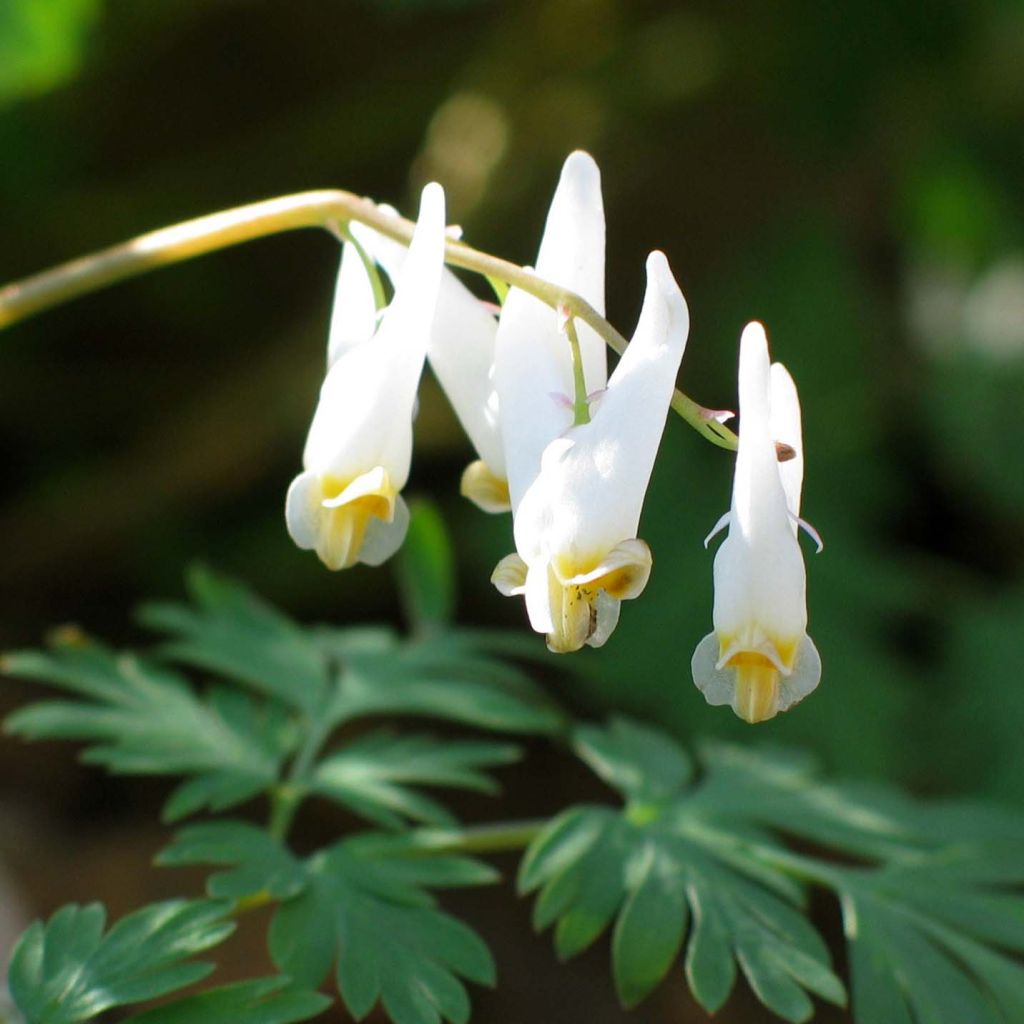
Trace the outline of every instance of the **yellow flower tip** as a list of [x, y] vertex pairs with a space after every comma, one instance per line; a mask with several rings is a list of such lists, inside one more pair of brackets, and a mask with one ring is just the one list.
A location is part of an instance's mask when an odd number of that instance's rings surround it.
[[509, 487], [507, 479], [497, 476], [483, 460], [476, 460], [468, 465], [463, 473], [460, 484], [460, 493], [471, 501], [484, 512], [499, 513], [510, 511], [511, 507]]
[[743, 652], [732, 657], [725, 667], [734, 670], [735, 682], [735, 692], [732, 704], [735, 713], [751, 725], [774, 718], [779, 709], [779, 687], [780, 673], [772, 661], [763, 655], [749, 652]]
[[620, 543], [599, 559], [569, 561], [564, 559], [557, 560], [548, 568], [550, 613], [554, 629], [547, 634], [547, 646], [555, 653], [569, 653], [585, 646], [600, 647], [606, 642], [617, 624], [622, 600], [637, 598], [645, 587], [650, 575], [652, 560], [650, 549], [644, 541], [634, 538]]
[[301, 548], [314, 550], [327, 569], [338, 570], [348, 568], [360, 561], [368, 561], [364, 548], [368, 533], [374, 521], [399, 526], [395, 521], [398, 493], [385, 469], [379, 466], [352, 479], [345, 479], [331, 475], [300, 474], [290, 490], [286, 514], [290, 533]]

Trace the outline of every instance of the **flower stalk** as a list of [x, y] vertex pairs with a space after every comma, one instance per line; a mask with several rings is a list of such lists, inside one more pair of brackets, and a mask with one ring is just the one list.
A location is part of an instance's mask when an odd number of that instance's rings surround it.
[[571, 350], [572, 358], [574, 389], [573, 404], [574, 426], [590, 423], [590, 413], [589, 400], [585, 381], [583, 361], [579, 340], [573, 318], [569, 310], [564, 307], [560, 307], [558, 312], [561, 319], [561, 327], [567, 338]]
[[[319, 190], [293, 194], [229, 209], [158, 230], [71, 261], [0, 288], [0, 330], [67, 301], [155, 269], [277, 233], [317, 226], [336, 234], [352, 222], [360, 223], [387, 237], [406, 245], [412, 240], [414, 223], [379, 208], [373, 201], [342, 190]], [[564, 309], [591, 327], [611, 349], [621, 355], [627, 344], [625, 338], [582, 297], [541, 278], [518, 265], [480, 251], [460, 241], [448, 239], [445, 246], [445, 262], [529, 293], [556, 310]], [[734, 451], [738, 445], [734, 432], [708, 416], [702, 406], [676, 389], [671, 407], [696, 431], [717, 446]]]

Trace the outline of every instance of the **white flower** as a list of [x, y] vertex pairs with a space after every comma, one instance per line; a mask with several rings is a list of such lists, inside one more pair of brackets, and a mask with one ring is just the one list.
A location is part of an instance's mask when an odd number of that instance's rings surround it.
[[654, 252], [647, 260], [648, 283], [643, 307], [634, 337], [611, 377], [606, 391], [592, 406], [592, 418], [547, 445], [540, 472], [520, 502], [514, 524], [517, 553], [504, 558], [491, 578], [503, 595], [524, 594], [532, 628], [546, 635], [549, 649], [561, 653], [604, 644], [617, 624], [621, 601], [641, 594], [652, 568], [649, 547], [636, 537], [642, 506], [669, 407], [689, 327], [687, 307], [662, 253]]
[[[508, 511], [510, 507], [494, 377], [494, 359], [497, 324], [495, 317], [452, 272], [445, 268], [442, 272], [435, 313], [428, 344], [427, 357], [433, 371], [479, 456], [466, 470], [462, 479], [462, 492], [486, 512]], [[407, 251], [405, 246], [360, 225], [353, 225], [357, 237], [374, 259], [379, 262], [394, 283], [400, 278]]]
[[[544, 448], [572, 424], [571, 404], [567, 400], [574, 392], [571, 350], [554, 310], [541, 300], [512, 287], [503, 306], [496, 337], [495, 372], [505, 464], [513, 514], [538, 473]], [[536, 265], [536, 276], [580, 295], [603, 316], [604, 310], [604, 264], [605, 228], [599, 168], [589, 155], [577, 150], [566, 159], [547, 219]], [[579, 338], [587, 390], [594, 393], [604, 388], [607, 374], [605, 344], [587, 325], [579, 324]]]
[[[793, 380], [781, 364], [770, 364], [766, 335], [760, 323], [747, 325], [740, 342], [739, 381], [740, 429], [731, 508], [710, 536], [728, 525], [728, 534], [714, 561], [714, 631], [699, 643], [692, 658], [693, 679], [711, 705], [730, 704], [737, 715], [751, 723], [770, 719], [808, 695], [818, 684], [821, 670], [820, 657], [806, 630], [805, 568], [797, 537], [799, 509], [803, 462], [799, 400]], [[788, 447], [786, 461], [780, 462], [776, 441]]]
[[376, 313], [365, 270], [350, 246], [344, 251], [336, 295], [341, 302], [332, 318], [328, 371], [305, 446], [302, 471], [291, 484], [285, 505], [288, 531], [300, 548], [313, 549], [328, 568], [339, 569], [361, 562], [376, 566], [392, 555], [402, 543], [408, 524], [408, 511], [399, 493], [407, 479], [411, 460], [413, 411], [439, 286], [444, 252], [444, 193], [438, 184], [430, 184], [423, 190], [419, 218], [395, 296], [373, 334]]

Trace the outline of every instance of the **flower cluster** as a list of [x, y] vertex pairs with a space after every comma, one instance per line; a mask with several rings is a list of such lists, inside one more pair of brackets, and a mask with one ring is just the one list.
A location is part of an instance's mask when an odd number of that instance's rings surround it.
[[[502, 595], [523, 595], [531, 625], [557, 653], [604, 645], [618, 622], [621, 601], [641, 595], [652, 569], [651, 551], [638, 534], [643, 501], [667, 417], [690, 325], [686, 303], [662, 252], [648, 256], [646, 297], [633, 337], [609, 378], [604, 342], [591, 327], [513, 286], [497, 316], [444, 267], [445, 218], [443, 190], [432, 183], [425, 190], [409, 248], [355, 223], [343, 250], [329, 340], [328, 369], [304, 452], [303, 469], [289, 489], [285, 516], [292, 538], [333, 569], [385, 561], [402, 544], [409, 516], [400, 492], [409, 474], [417, 386], [425, 360], [429, 362], [479, 456], [462, 474], [462, 493], [487, 513], [512, 512], [514, 551], [498, 562], [491, 579]], [[714, 631], [697, 646], [692, 676], [711, 704], [729, 703], [747, 721], [762, 721], [798, 701], [817, 685], [821, 664], [806, 631], [805, 576], [797, 535], [803, 466], [798, 399], [792, 380], [780, 364], [770, 365], [764, 329], [751, 323], [740, 342], [741, 427], [732, 506], [716, 528], [730, 530], [715, 559]], [[575, 152], [566, 160], [547, 218], [534, 272], [537, 277], [581, 298], [603, 317], [605, 226], [599, 170], [587, 153]], [[381, 310], [377, 264], [393, 284], [393, 300]]]

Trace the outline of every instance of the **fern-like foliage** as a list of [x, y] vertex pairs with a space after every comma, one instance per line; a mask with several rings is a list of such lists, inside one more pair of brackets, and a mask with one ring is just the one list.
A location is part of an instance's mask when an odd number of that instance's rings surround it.
[[1008, 1024], [1024, 1018], [1024, 901], [1017, 890], [1024, 881], [1024, 819], [969, 805], [922, 805], [887, 790], [824, 784], [807, 757], [713, 745], [703, 747], [698, 768], [670, 737], [624, 718], [605, 727], [581, 726], [574, 734], [575, 751], [624, 799], [622, 808], [588, 805], [568, 809], [547, 824], [531, 845], [519, 871], [520, 890], [538, 893], [534, 918], [539, 929], [555, 923], [555, 944], [561, 956], [574, 956], [613, 923], [612, 970], [622, 1002], [630, 1006], [645, 997], [665, 976], [682, 950], [687, 980], [696, 999], [711, 1013], [724, 1004], [741, 972], [758, 998], [781, 1018], [798, 1023], [813, 1016], [812, 994], [839, 1005], [845, 1003], [845, 989], [833, 970], [827, 948], [806, 917], [806, 896], [813, 885], [830, 890], [840, 901], [849, 949], [854, 1016], [858, 1024], [963, 1024]]
[[[127, 915], [106, 931], [106, 911], [100, 904], [62, 906], [47, 922], [36, 922], [23, 934], [12, 956], [8, 981], [11, 994], [28, 1024], [82, 1024], [113, 1008], [143, 1002], [181, 990], [209, 974], [214, 965], [189, 959], [195, 954], [211, 949], [232, 933], [236, 925], [227, 917], [231, 904], [209, 900], [177, 900], [150, 905]], [[310, 1018], [323, 1010], [330, 1000], [313, 992], [289, 985], [286, 978], [267, 978], [210, 990], [200, 995], [183, 996], [131, 1018], [132, 1024], [169, 1024], [200, 1020], [205, 1024], [226, 1024], [244, 1019], [251, 1024], [290, 1024]]]
[[347, 839], [305, 858], [298, 858], [258, 828], [237, 822], [218, 822], [185, 828], [159, 857], [162, 864], [216, 864], [230, 867], [209, 877], [208, 891], [220, 897], [244, 901], [266, 896], [280, 901], [269, 930], [269, 950], [277, 968], [299, 982], [316, 988], [336, 964], [333, 977], [345, 1004], [356, 1019], [362, 1019], [379, 1000], [395, 1024], [465, 1024], [470, 1015], [470, 1001], [463, 980], [493, 985], [496, 971], [486, 944], [469, 927], [438, 908], [430, 889], [490, 884], [499, 876], [480, 861], [455, 855], [419, 856], [420, 851], [406, 836], [367, 834]]
[[[442, 804], [418, 791], [418, 786], [444, 786], [494, 792], [496, 787], [484, 769], [515, 761], [519, 748], [506, 742], [442, 740], [428, 734], [354, 733], [300, 780], [289, 776], [289, 764], [314, 730], [322, 745], [338, 727], [388, 714], [430, 718], [506, 733], [553, 732], [562, 726], [562, 715], [524, 671], [488, 653], [489, 636], [441, 631], [410, 641], [385, 628], [340, 629], [298, 626], [238, 584], [200, 568], [188, 576], [193, 602], [148, 604], [140, 614], [142, 621], [172, 637], [150, 655], [115, 652], [73, 630], [55, 634], [51, 650], [14, 652], [4, 657], [3, 668], [10, 675], [59, 686], [76, 699], [48, 700], [25, 707], [6, 719], [6, 730], [29, 739], [75, 739], [90, 743], [83, 757], [114, 772], [185, 776], [164, 807], [164, 818], [173, 821], [205, 809], [220, 812], [286, 783], [341, 803], [375, 824], [398, 828], [408, 821], [449, 825], [453, 820]], [[169, 661], [220, 677], [201, 687]]]

